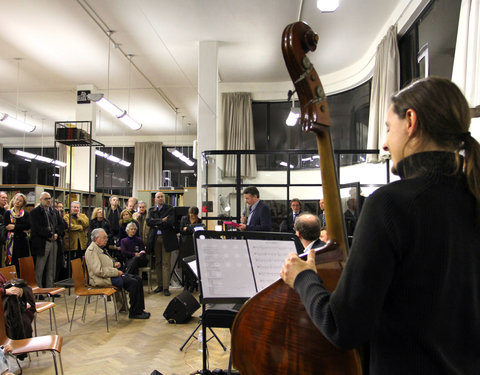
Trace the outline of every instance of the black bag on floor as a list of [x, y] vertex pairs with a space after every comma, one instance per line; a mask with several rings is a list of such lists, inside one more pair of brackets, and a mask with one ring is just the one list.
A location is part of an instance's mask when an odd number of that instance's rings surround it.
[[185, 323], [189, 320], [194, 312], [200, 308], [200, 305], [193, 295], [187, 291], [183, 291], [179, 296], [174, 297], [165, 310], [163, 314], [170, 324], [176, 323], [178, 324]]

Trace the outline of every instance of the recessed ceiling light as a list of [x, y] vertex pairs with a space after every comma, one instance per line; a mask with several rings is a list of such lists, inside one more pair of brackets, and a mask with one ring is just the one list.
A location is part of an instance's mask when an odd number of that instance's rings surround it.
[[317, 8], [322, 12], [333, 12], [338, 8], [340, 0], [317, 0]]

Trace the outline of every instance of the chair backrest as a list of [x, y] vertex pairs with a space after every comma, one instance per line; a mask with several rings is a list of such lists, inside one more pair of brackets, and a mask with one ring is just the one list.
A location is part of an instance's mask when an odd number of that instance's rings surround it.
[[88, 286], [90, 285], [89, 280], [89, 276], [88, 269], [85, 258], [86, 257], [82, 257], [82, 264], [84, 276], [84, 283], [87, 287]]
[[32, 255], [29, 257], [19, 258], [20, 276], [31, 288], [37, 288], [38, 286], [36, 281], [34, 264]]
[[16, 266], [14, 265], [10, 265], [12, 266], [8, 266], [0, 268], [0, 274], [2, 274], [6, 280], [7, 281], [17, 277], [16, 270]]
[[84, 279], [85, 281], [82, 265], [82, 258], [78, 258], [76, 259], [71, 260], [72, 273], [72, 277], [74, 282], [74, 288], [76, 289], [83, 288], [85, 285]]
[[9, 338], [8, 337], [6, 331], [5, 324], [4, 311], [3, 307], [3, 303], [1, 295], [0, 296], [0, 344], [5, 344]]

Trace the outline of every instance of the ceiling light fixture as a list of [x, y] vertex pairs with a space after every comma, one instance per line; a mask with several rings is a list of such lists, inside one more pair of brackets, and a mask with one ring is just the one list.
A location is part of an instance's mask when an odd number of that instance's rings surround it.
[[88, 94], [88, 99], [94, 102], [103, 109], [109, 113], [114, 116], [128, 126], [133, 130], [138, 130], [143, 126], [134, 120], [128, 115], [126, 110], [123, 110], [118, 107], [105, 98], [103, 93], [97, 93], [95, 94]]
[[8, 126], [13, 129], [20, 130], [20, 129], [27, 132], [33, 132], [37, 126], [31, 125], [15, 118], [5, 113], [0, 113], [0, 122]]
[[44, 156], [31, 153], [20, 150], [12, 150], [11, 153], [23, 158], [27, 161], [35, 160], [38, 161], [50, 164], [53, 164], [57, 166], [65, 167], [67, 164], [61, 161], [50, 158]]
[[7, 167], [8, 165], [8, 163], [6, 162], [0, 161], [0, 167]]
[[339, 6], [339, 4], [340, 0], [317, 0], [317, 8], [322, 12], [334, 12]]
[[167, 148], [167, 152], [168, 150], [173, 155], [182, 161], [189, 166], [193, 166], [195, 164], [192, 160], [185, 156], [185, 155], [175, 148]]
[[296, 107], [295, 106], [295, 101], [293, 97], [294, 91], [289, 90], [288, 93], [288, 101], [290, 101], [291, 99], [292, 104], [290, 112], [286, 120], [286, 125], [289, 126], [294, 126], [296, 125], [301, 114], [300, 109]]
[[129, 167], [131, 164], [131, 162], [126, 161], [119, 158], [113, 155], [111, 155], [107, 153], [105, 153], [99, 150], [95, 150], [95, 154], [98, 156], [102, 157], [112, 162], [117, 163], [124, 166]]

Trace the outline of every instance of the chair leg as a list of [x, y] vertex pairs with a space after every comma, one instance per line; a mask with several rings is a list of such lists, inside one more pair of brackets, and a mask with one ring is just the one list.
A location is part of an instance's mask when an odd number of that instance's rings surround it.
[[[107, 297], [105, 294], [103, 297], [104, 300], [105, 312], [106, 323], [107, 333], [109, 333], [108, 319], [107, 310]], [[116, 308], [115, 309], [116, 311]]]
[[[50, 309], [51, 311], [51, 319], [53, 315], [53, 319], [55, 330], [55, 332], [58, 336], [57, 326], [55, 312], [54, 308]], [[52, 327], [51, 328], [52, 330]]]
[[69, 314], [68, 309], [67, 300], [66, 289], [64, 292], [64, 299], [66, 311], [67, 318], [67, 322], [70, 322]]
[[85, 298], [84, 308], [83, 310], [82, 317], [82, 321], [85, 322], [86, 312], [87, 302], [87, 298]]
[[[56, 375], [58, 375], [58, 371], [56, 358], [55, 351], [53, 350], [51, 350], [52, 355], [54, 364], [55, 372]], [[59, 357], [60, 368], [61, 370], [61, 374], [63, 375], [63, 367], [61, 359], [61, 355], [59, 351], [58, 355]]]
[[37, 336], [37, 331], [36, 318], [37, 314], [35, 311], [34, 316], [34, 332], [36, 338]]
[[79, 297], [80, 296], [76, 296], [75, 299], [74, 304], [74, 308], [72, 313], [72, 317], [70, 321], [70, 329], [69, 331], [71, 332], [73, 322], [74, 318], [75, 308], [76, 308], [77, 300]]
[[115, 293], [111, 296], [113, 296], [112, 300], [113, 304], [113, 306], [115, 314], [115, 319], [118, 323], [118, 314], [116, 306], [117, 305], [116, 300], [116, 298]]

